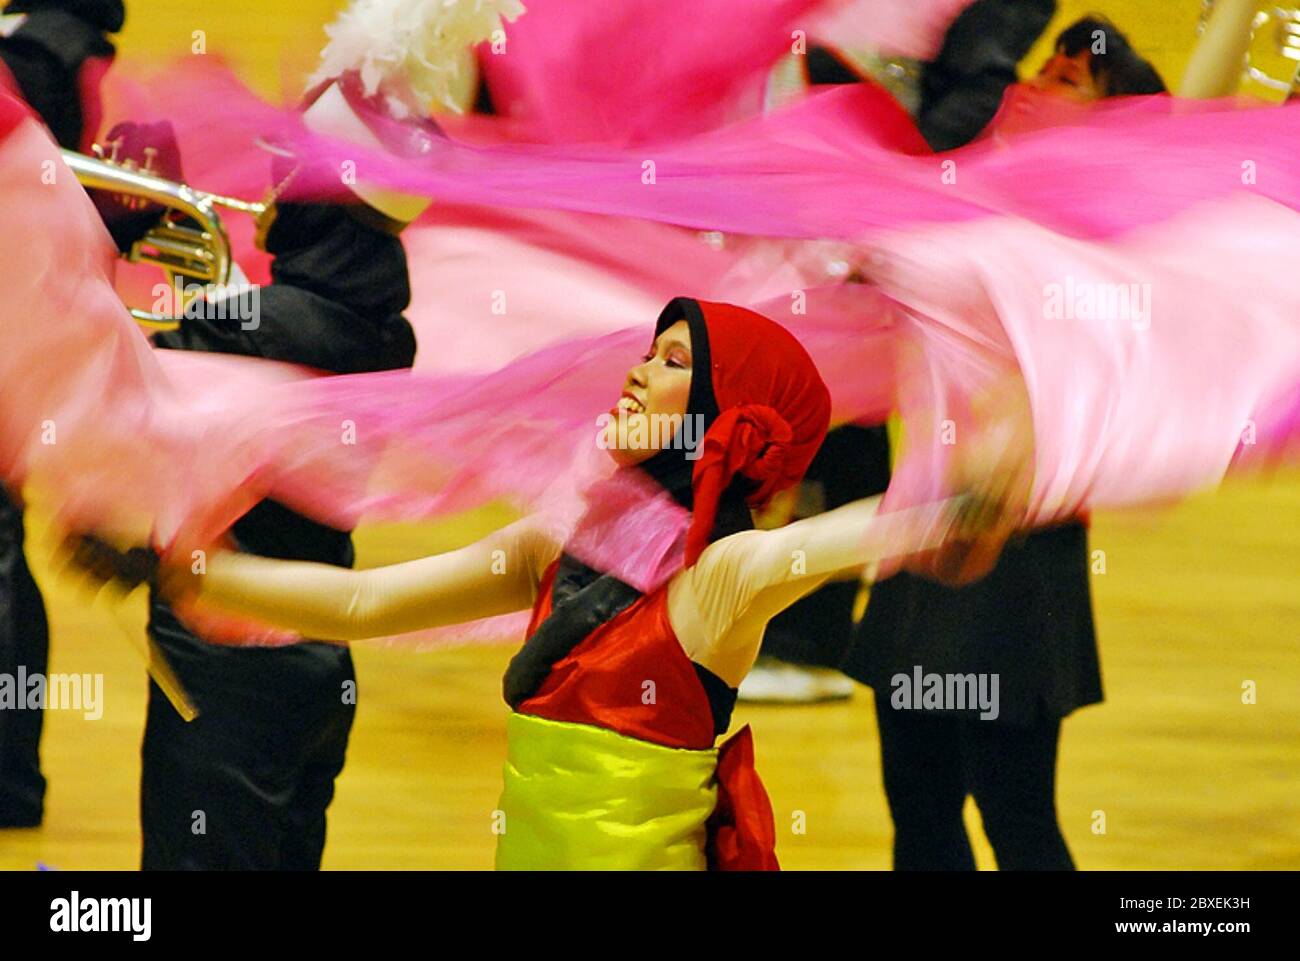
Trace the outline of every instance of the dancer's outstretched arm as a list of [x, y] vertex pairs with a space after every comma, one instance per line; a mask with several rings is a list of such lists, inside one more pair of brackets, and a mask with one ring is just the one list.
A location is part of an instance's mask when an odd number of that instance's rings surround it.
[[316, 639], [350, 641], [469, 621], [529, 608], [533, 603], [541, 573], [557, 552], [550, 540], [521, 521], [461, 549], [408, 562], [365, 570], [350, 570], [317, 563], [275, 560], [223, 550], [208, 557], [205, 574], [192, 575], [188, 567], [163, 572], [161, 582], [164, 593], [175, 596], [194, 593], [199, 603], [251, 618]]
[[963, 492], [949, 500], [881, 514], [881, 497], [866, 498], [774, 530], [741, 532], [718, 540], [705, 549], [696, 563], [676, 578], [669, 589], [669, 617], [689, 656], [735, 687], [752, 666], [769, 620], [837, 573], [855, 571], [886, 558], [912, 555], [930, 575], [949, 583], [965, 583], [989, 572], [1008, 537], [1025, 519], [1034, 472], [1032, 421], [1022, 382], [1010, 379], [991, 388], [978, 405], [981, 425], [947, 467], [950, 489]]
[[690, 637], [707, 646], [735, 649], [743, 653], [751, 643], [756, 645], [768, 620], [835, 573], [857, 569], [889, 557], [926, 554], [927, 569], [936, 579], [964, 584], [989, 572], [1007, 538], [1025, 517], [1034, 473], [1033, 423], [1023, 382], [1012, 378], [990, 388], [977, 405], [982, 422], [948, 467], [950, 488], [964, 493], [949, 500], [880, 515], [881, 497], [866, 498], [773, 530], [741, 532], [718, 540], [705, 549], [695, 565], [678, 577], [670, 590], [670, 614], [681, 638]]
[[718, 540], [705, 549], [697, 563], [674, 579], [669, 589], [669, 618], [690, 657], [736, 687], [754, 662], [768, 621], [838, 572], [859, 569], [884, 557], [932, 550], [942, 545], [960, 523], [957, 500], [894, 513], [878, 514], [881, 498], [873, 496], [774, 530], [741, 532]]

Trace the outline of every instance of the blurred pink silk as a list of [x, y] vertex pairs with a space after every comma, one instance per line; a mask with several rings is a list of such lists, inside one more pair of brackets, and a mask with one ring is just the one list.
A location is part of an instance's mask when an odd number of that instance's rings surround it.
[[[628, 368], [649, 344], [652, 316], [640, 316], [632, 328], [565, 340], [515, 360], [500, 371], [419, 375], [403, 372], [321, 378], [304, 369], [247, 358], [152, 350], [112, 290], [113, 249], [93, 207], [44, 131], [12, 101], [4, 101], [11, 122], [0, 145], [0, 203], [11, 226], [0, 268], [8, 296], [4, 352], [0, 354], [0, 468], [12, 488], [30, 485], [52, 501], [67, 526], [125, 532], [175, 547], [207, 544], [257, 500], [269, 495], [326, 522], [349, 528], [365, 517], [412, 518], [454, 512], [506, 497], [523, 507], [547, 506], [558, 523], [571, 523], [581, 503], [574, 479], [596, 480], [613, 469], [608, 457], [593, 458], [601, 415], [617, 396]], [[845, 331], [886, 315], [878, 292], [813, 291], [799, 309], [808, 322], [807, 344], [829, 366], [884, 367], [885, 337], [859, 337], [856, 357], [841, 344]], [[847, 391], [841, 407], [887, 410], [892, 390], [876, 381]], [[659, 541], [641, 531], [620, 552], [639, 560], [667, 551], [680, 532], [670, 528]]]
[[513, 124], [512, 139], [552, 143], [598, 143], [617, 146], [665, 142], [758, 114], [762, 110], [768, 72], [784, 56], [805, 54], [815, 40], [925, 58], [937, 53], [948, 25], [973, 0], [620, 0], [616, 3], [583, 3], [570, 0], [530, 0], [526, 15], [506, 28], [504, 42], [482, 45], [479, 60], [497, 111]]
[[150, 115], [184, 117], [196, 99], [210, 105], [201, 123], [183, 124], [181, 143], [184, 156], [204, 158], [204, 188], [225, 193], [247, 192], [251, 172], [267, 169], [258, 141], [272, 138], [318, 161], [294, 186], [324, 199], [344, 195], [339, 171], [349, 169], [373, 183], [453, 204], [557, 210], [650, 220], [703, 230], [785, 238], [862, 240], [877, 231], [928, 223], [954, 223], [1001, 214], [1018, 216], [1074, 237], [1103, 237], [1167, 219], [1205, 200], [1249, 192], [1300, 209], [1300, 168], [1293, 162], [1292, 146], [1300, 136], [1300, 105], [1244, 107], [1232, 101], [1187, 102], [1166, 96], [1119, 98], [1082, 110], [1015, 87], [993, 132], [964, 148], [937, 155], [928, 152], [896, 102], [869, 82], [816, 94], [776, 112], [647, 145], [506, 142], [510, 129], [488, 118], [472, 118], [463, 140], [459, 123], [447, 121], [449, 137], [430, 140], [427, 151], [414, 162], [305, 131], [296, 112], [262, 102], [215, 62], [167, 71], [152, 90]]
[[659, 141], [701, 131], [761, 111], [766, 71], [798, 43], [794, 32], [822, 10], [841, 6], [824, 0], [623, 0], [614, 3], [583, 3], [570, 0], [530, 0], [526, 14], [507, 28], [505, 42], [481, 48], [480, 62], [498, 112], [518, 122], [516, 138], [549, 142], [627, 144]]
[[[1033, 415], [1036, 465], [1031, 520], [1042, 523], [1085, 510], [1172, 498], [1218, 481], [1231, 464], [1295, 455], [1300, 306], [1287, 274], [1297, 232], [1295, 169], [1282, 165], [1283, 138], [1295, 135], [1296, 110], [1230, 111], [1221, 105], [1180, 111], [1167, 100], [1147, 101], [1004, 141], [994, 137], [956, 154], [956, 182], [943, 183], [939, 158], [903, 152], [853, 112], [875, 95], [867, 89], [814, 97], [785, 114], [694, 137], [664, 149], [653, 184], [616, 151], [444, 144], [419, 168], [367, 156], [365, 169], [411, 188], [443, 190], [461, 202], [617, 214], [703, 228], [850, 241], [782, 246], [739, 241], [720, 259], [698, 236], [671, 226], [639, 233], [649, 253], [677, 252], [635, 276], [635, 242], [620, 252], [611, 243], [619, 221], [561, 226], [554, 256], [585, 263], [608, 238], [607, 278], [631, 283], [611, 293], [610, 311], [626, 310], [631, 329], [565, 335], [522, 357], [477, 359], [455, 370], [328, 377], [263, 361], [152, 351], [112, 291], [112, 246], [92, 207], [44, 133], [12, 100], [0, 101], [0, 204], [6, 219], [0, 274], [6, 292], [5, 351], [0, 352], [0, 468], [11, 487], [27, 484], [51, 500], [68, 527], [123, 531], [181, 549], [208, 543], [266, 495], [341, 528], [366, 517], [428, 517], [504, 497], [542, 514], [562, 538], [585, 506], [581, 491], [610, 470], [596, 450], [597, 418], [615, 398], [627, 367], [647, 345], [653, 313], [641, 314], [677, 271], [699, 286], [714, 282], [789, 327], [807, 345], [833, 392], [836, 420], [878, 420], [899, 404], [911, 439], [888, 500], [903, 507], [947, 494], [949, 456], [936, 425], [978, 430], [973, 400], [1005, 378], [1023, 377]], [[685, 520], [679, 508], [647, 498], [644, 509], [616, 519], [590, 560], [642, 586], [672, 572]], [[328, 153], [344, 147], [307, 137], [287, 114], [238, 97], [227, 106]], [[565, 310], [565, 279], [554, 276], [532, 310]], [[487, 248], [495, 214], [461, 214]], [[534, 277], [564, 269], [531, 245]], [[1244, 146], [1258, 160], [1249, 184], [1239, 175]], [[852, 268], [876, 286], [835, 281]], [[539, 213], [529, 229], [554, 230], [558, 223]], [[495, 270], [483, 248], [475, 269]]]
[[1300, 384], [1300, 289], [1287, 281], [1300, 219], [1294, 211], [1258, 197], [1243, 196], [1210, 203], [1110, 241], [1079, 241], [1014, 218], [907, 231], [880, 240], [875, 282], [899, 304], [899, 392], [905, 427], [912, 438], [885, 503], [906, 505], [949, 494], [950, 459], [961, 454], [963, 439], [981, 428], [972, 401], [997, 389], [1006, 378], [1022, 377], [1032, 416], [1036, 463], [1028, 522], [1045, 525], [1091, 509], [1169, 501], [1219, 482], [1232, 464], [1267, 466], [1297, 454], [1296, 389]]
[[924, 60], [931, 60], [938, 55], [946, 32], [952, 21], [975, 0], [932, 0], [926, 3], [915, 0], [845, 0], [841, 2], [823, 5], [813, 22], [812, 34], [845, 48], [878, 50], [892, 55]]

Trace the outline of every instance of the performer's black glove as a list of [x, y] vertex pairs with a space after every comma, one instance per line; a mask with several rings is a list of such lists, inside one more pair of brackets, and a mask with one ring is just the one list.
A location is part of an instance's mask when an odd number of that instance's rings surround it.
[[129, 592], [144, 583], [152, 582], [157, 575], [160, 563], [159, 555], [150, 547], [134, 547], [124, 551], [93, 535], [84, 534], [71, 536], [64, 544], [69, 556], [69, 563], [103, 585], [114, 583]]
[[[154, 123], [121, 122], [113, 127], [99, 145], [104, 158], [129, 169], [177, 182], [184, 182], [179, 148], [173, 126], [168, 120]], [[125, 253], [156, 224], [166, 210], [162, 205], [143, 201], [139, 198], [100, 190], [90, 190], [89, 194], [120, 251]]]

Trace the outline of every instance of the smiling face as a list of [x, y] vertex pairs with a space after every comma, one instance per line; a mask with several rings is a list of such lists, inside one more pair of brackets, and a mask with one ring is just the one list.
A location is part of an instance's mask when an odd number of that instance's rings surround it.
[[692, 372], [692, 353], [689, 326], [683, 319], [665, 329], [639, 364], [629, 370], [621, 397], [609, 412], [611, 416], [604, 429], [603, 445], [619, 465], [627, 466], [644, 462], [673, 439], [673, 427], [682, 423], [688, 409]]
[[1026, 83], [1039, 90], [1074, 101], [1086, 103], [1102, 99], [1106, 93], [1092, 75], [1090, 64], [1091, 53], [1086, 48], [1072, 57], [1059, 48], [1056, 53], [1047, 61], [1037, 75]]

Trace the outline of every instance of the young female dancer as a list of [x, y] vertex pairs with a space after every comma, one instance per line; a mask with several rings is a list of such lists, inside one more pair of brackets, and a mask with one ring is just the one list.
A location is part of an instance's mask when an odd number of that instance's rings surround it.
[[[620, 468], [651, 477], [692, 513], [681, 570], [648, 594], [588, 567], [524, 521], [457, 551], [384, 568], [357, 571], [222, 552], [209, 558], [204, 576], [165, 567], [158, 578], [164, 592], [317, 637], [349, 641], [465, 621], [532, 607], [527, 640], [506, 671], [503, 695], [513, 709], [499, 823], [498, 868], [775, 868], [773, 813], [755, 773], [747, 729], [717, 751], [714, 738], [728, 728], [738, 686], [755, 658], [767, 621], [838, 570], [859, 566], [884, 552], [906, 553], [935, 546], [942, 523], [886, 533], [884, 518], [876, 518], [877, 499], [866, 500], [772, 531], [752, 530], [749, 510], [800, 479], [825, 435], [831, 410], [828, 392], [807, 352], [783, 327], [742, 308], [678, 298], [662, 311], [650, 352], [631, 370], [603, 438]], [[698, 449], [640, 444], [647, 422], [663, 418], [699, 418], [706, 429]]]

